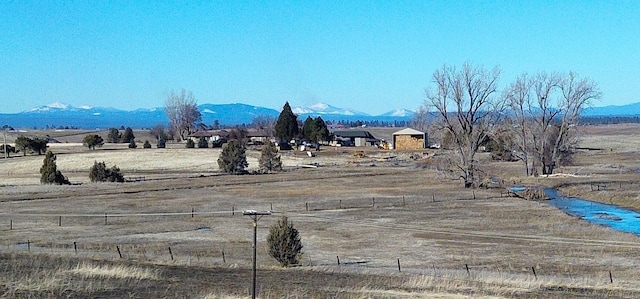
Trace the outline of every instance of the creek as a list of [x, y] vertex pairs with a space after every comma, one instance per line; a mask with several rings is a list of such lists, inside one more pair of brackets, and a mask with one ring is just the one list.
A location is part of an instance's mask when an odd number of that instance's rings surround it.
[[633, 233], [640, 236], [640, 213], [613, 205], [599, 203], [573, 197], [563, 197], [557, 190], [551, 189], [545, 189], [546, 193], [551, 199], [546, 202], [570, 215], [578, 217], [589, 222], [606, 226], [614, 229], [620, 231]]

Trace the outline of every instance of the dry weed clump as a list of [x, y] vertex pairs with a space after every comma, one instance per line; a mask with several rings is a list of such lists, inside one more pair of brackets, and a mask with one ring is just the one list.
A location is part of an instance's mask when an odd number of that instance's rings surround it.
[[132, 280], [140, 280], [147, 279], [158, 280], [159, 278], [158, 272], [153, 270], [137, 267], [121, 265], [100, 265], [84, 262], [79, 264], [74, 268], [68, 271], [69, 273], [87, 278], [95, 277], [106, 278], [110, 278]]

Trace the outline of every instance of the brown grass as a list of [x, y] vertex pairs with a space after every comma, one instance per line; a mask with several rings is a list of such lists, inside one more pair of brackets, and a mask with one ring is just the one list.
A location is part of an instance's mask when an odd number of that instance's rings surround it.
[[[40, 186], [38, 172], [43, 157], [27, 156], [0, 161], [0, 232], [3, 236], [0, 247], [7, 275], [0, 275], [3, 290], [9, 297], [118, 296], [129, 293], [139, 297], [247, 298], [252, 233], [250, 220], [239, 213], [245, 209], [274, 210], [274, 217], [261, 218], [258, 229], [258, 255], [262, 298], [443, 298], [638, 297], [640, 284], [637, 236], [613, 231], [569, 216], [543, 203], [500, 196], [500, 189], [464, 190], [459, 181], [432, 168], [416, 167], [410, 153], [367, 150], [366, 157], [354, 159], [352, 149], [323, 148], [314, 159], [294, 152], [283, 155], [288, 171], [269, 175], [226, 176], [216, 173], [215, 163], [219, 149], [185, 149], [176, 144], [165, 150], [129, 149], [121, 145], [112, 145], [93, 151], [67, 144], [57, 147], [59, 169], [79, 186]], [[583, 176], [523, 178], [520, 163], [493, 163], [480, 154], [486, 174], [507, 181], [534, 185], [563, 186], [563, 191], [583, 194], [594, 200], [614, 199], [615, 203], [638, 198], [635, 169], [640, 163], [634, 160], [631, 147], [621, 153], [602, 150], [579, 152], [574, 166], [560, 168], [558, 172]], [[282, 213], [288, 216], [299, 230], [304, 246], [303, 267], [283, 270], [268, 255], [265, 241], [268, 228]], [[146, 176], [146, 181], [121, 184], [89, 184], [87, 171], [94, 160], [118, 165], [127, 176]], [[606, 182], [612, 189], [593, 191], [587, 188], [595, 182]], [[299, 168], [299, 164], [319, 162], [318, 169]], [[256, 160], [260, 153], [249, 151], [250, 162]], [[191, 289], [182, 286], [188, 278], [194, 281]], [[401, 261], [403, 273], [397, 274], [397, 259]], [[209, 277], [228, 283], [214, 285]], [[141, 276], [118, 276], [139, 271]], [[609, 270], [613, 272], [614, 284], [609, 283]], [[533, 278], [531, 267], [536, 268], [538, 279]], [[343, 264], [337, 267], [336, 255]], [[116, 245], [124, 256], [121, 260]]]

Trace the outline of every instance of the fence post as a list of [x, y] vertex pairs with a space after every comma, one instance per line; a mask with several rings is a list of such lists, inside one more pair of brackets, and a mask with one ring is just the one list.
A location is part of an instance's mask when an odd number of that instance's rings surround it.
[[375, 197], [372, 197], [372, 207], [375, 208]]
[[10, 220], [10, 230], [14, 229], [13, 228], [13, 222], [11, 218]]
[[400, 259], [399, 258], [397, 259], [398, 271], [401, 272], [401, 268]]
[[191, 214], [191, 218], [194, 218], [194, 215], [195, 209], [196, 208], [192, 207]]
[[342, 200], [339, 200], [339, 208], [342, 209]]
[[236, 215], [235, 214], [235, 206], [232, 206], [232, 216]]
[[168, 250], [170, 254], [171, 259], [173, 262], [174, 258], [170, 245], [168, 248]]
[[223, 263], [227, 264], [226, 263], [226, 260], [224, 251], [222, 251], [222, 255]]
[[530, 267], [532, 268], [532, 271], [535, 278], [537, 281], [537, 276], [534, 266]]
[[305, 206], [307, 213], [309, 211], [308, 202], [305, 202]]
[[473, 193], [473, 198], [475, 201], [476, 197], [475, 190], [471, 192]]
[[274, 204], [270, 203], [270, 211], [273, 211], [273, 205]]
[[340, 265], [340, 261], [339, 256], [336, 256], [337, 260], [337, 264]]
[[123, 258], [119, 247], [120, 246], [116, 245], [116, 248], [120, 258], [122, 259]]
[[107, 219], [108, 219], [107, 213], [105, 213], [104, 224], [105, 225], [107, 225], [108, 221]]
[[404, 194], [402, 197], [403, 206], [406, 206], [405, 198]]
[[435, 202], [435, 193], [433, 193], [432, 196], [432, 202]]
[[62, 215], [61, 217], [60, 215], [58, 220], [60, 221], [58, 221], [59, 227], [61, 227], [62, 221]]
[[74, 240], [73, 244], [74, 246], [74, 251], [77, 256], [77, 244]]
[[30, 253], [30, 240], [28, 240], [27, 243], [28, 250]]
[[611, 270], [609, 270], [609, 273], [610, 283], [613, 283], [613, 280]]
[[468, 265], [469, 264], [465, 264], [465, 267], [468, 275], [470, 276], [470, 271]]

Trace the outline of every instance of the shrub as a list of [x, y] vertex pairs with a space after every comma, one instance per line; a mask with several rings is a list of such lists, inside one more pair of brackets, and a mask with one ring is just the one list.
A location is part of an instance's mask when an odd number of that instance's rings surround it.
[[63, 176], [61, 172], [57, 170], [57, 166], [55, 161], [56, 157], [51, 151], [47, 151], [44, 159], [43, 164], [40, 170], [41, 176], [40, 182], [43, 184], [58, 184], [56, 185], [70, 184], [67, 178]]
[[149, 141], [147, 140], [146, 139], [143, 145], [143, 148], [147, 149], [152, 147], [151, 146], [151, 145]]
[[137, 148], [137, 146], [135, 142], [135, 139], [131, 139], [129, 143], [128, 148], [133, 149]]
[[193, 140], [189, 139], [187, 139], [186, 144], [186, 148], [194, 148], [195, 146], [195, 144]]
[[241, 174], [245, 173], [245, 169], [248, 165], [246, 158], [246, 150], [244, 145], [240, 140], [233, 139], [228, 142], [223, 148], [222, 152], [217, 160], [219, 168], [223, 171], [227, 173], [236, 174]]
[[125, 182], [124, 177], [119, 168], [115, 165], [111, 168], [109, 170], [104, 162], [100, 162], [94, 161], [94, 165], [90, 168], [89, 173], [89, 177], [91, 182]]
[[164, 138], [160, 138], [157, 143], [157, 148], [165, 148], [166, 146], [166, 140]]
[[203, 136], [199, 138], [198, 144], [198, 148], [209, 148], [207, 139]]
[[270, 228], [267, 239], [269, 246], [269, 254], [279, 262], [281, 266], [285, 267], [299, 263], [303, 246], [301, 242], [298, 230], [294, 228], [292, 224], [288, 222], [287, 217], [283, 216], [278, 222]]

